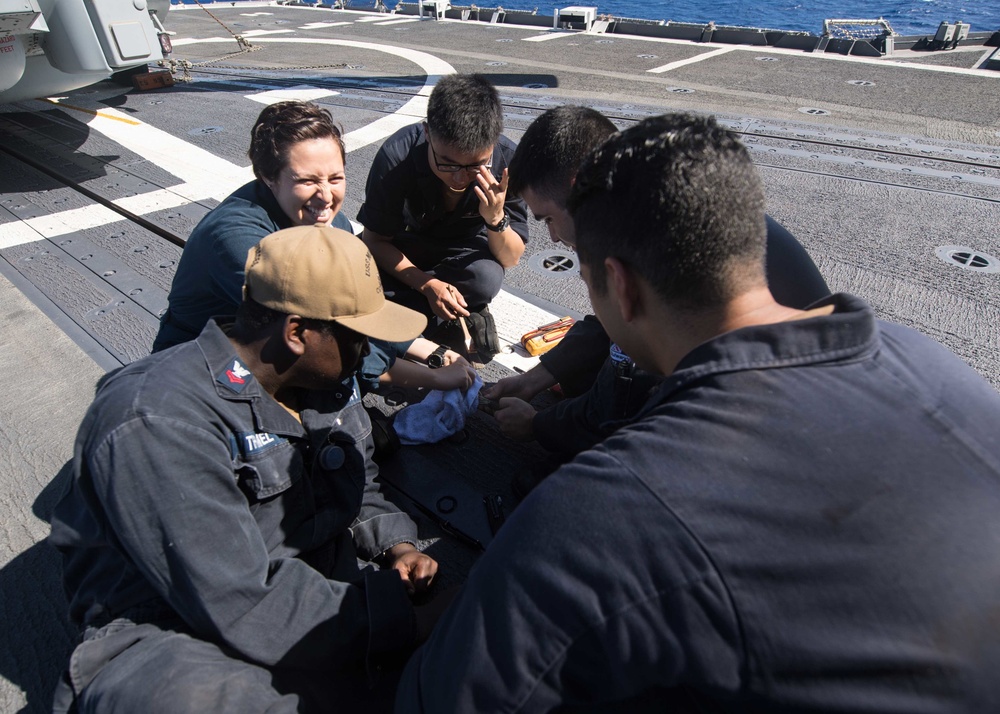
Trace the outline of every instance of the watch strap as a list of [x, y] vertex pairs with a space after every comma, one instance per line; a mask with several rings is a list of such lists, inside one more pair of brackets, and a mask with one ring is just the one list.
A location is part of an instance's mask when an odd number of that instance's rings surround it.
[[505, 211], [503, 216], [500, 221], [496, 224], [486, 224], [487, 229], [494, 232], [503, 232], [510, 224], [509, 214]]

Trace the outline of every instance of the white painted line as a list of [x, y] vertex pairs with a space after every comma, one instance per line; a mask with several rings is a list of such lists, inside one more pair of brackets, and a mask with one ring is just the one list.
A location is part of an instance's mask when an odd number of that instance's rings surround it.
[[426, 117], [427, 105], [427, 96], [416, 96], [393, 114], [379, 119], [366, 126], [348, 133], [343, 136], [348, 153], [381, 140], [402, 128], [421, 121]]
[[554, 321], [560, 317], [502, 289], [490, 305], [490, 311], [493, 315], [499, 339], [508, 345], [507, 349], [496, 355], [493, 360], [512, 370], [526, 372], [539, 362], [539, 358], [531, 356], [520, 346], [520, 337], [527, 332], [540, 326]]
[[727, 47], [704, 53], [694, 57], [674, 62], [647, 70], [650, 73], [663, 73], [681, 67], [685, 66], [728, 53], [738, 48], [736, 47]]
[[[4, 224], [0, 227], [3, 236], [0, 240], [0, 249], [45, 238], [53, 238], [90, 228], [96, 228], [125, 220], [123, 216], [102, 205], [95, 204], [89, 206], [37, 217], [14, 223]], [[221, 186], [215, 181], [208, 181], [197, 184], [186, 184], [114, 200], [115, 205], [136, 215], [147, 215], [157, 211], [185, 206], [208, 199], [222, 200], [234, 190], [252, 179], [252, 172], [248, 166], [243, 177], [228, 185]]]
[[288, 34], [295, 31], [289, 29], [287, 30], [251, 30], [240, 34], [245, 38], [260, 37], [269, 35], [282, 34]]
[[213, 38], [202, 38], [198, 39], [194, 38], [172, 38], [172, 46], [185, 46], [199, 44], [223, 42], [224, 41], [232, 41], [232, 38], [215, 37]]
[[30, 219], [24, 222], [33, 230], [47, 238], [51, 238], [90, 228], [96, 228], [120, 221], [126, 220], [123, 216], [100, 204], [93, 204], [88, 206]]
[[322, 29], [353, 24], [352, 22], [346, 21], [342, 21], [338, 22], [315, 22], [300, 26], [299, 29], [304, 30], [311, 30]]
[[425, 52], [373, 43], [334, 39], [292, 38], [263, 39], [259, 42], [315, 44], [325, 44], [333, 46], [352, 47], [383, 52], [397, 56], [417, 64], [427, 77], [425, 84], [414, 97], [407, 102], [395, 113], [345, 135], [345, 145], [350, 152], [386, 138], [400, 128], [421, 120], [426, 116], [426, 103], [434, 85], [441, 76], [455, 73], [454, 67], [444, 60]]
[[254, 13], [240, 13], [242, 14], [239, 16], [246, 17], [272, 16], [274, 13], [266, 12], [256, 12]]
[[[74, 105], [61, 104], [56, 98], [47, 103], [39, 102], [40, 108], [51, 109], [51, 102], [78, 120], [81, 113], [87, 117], [80, 121], [141, 157], [156, 164], [180, 179], [179, 185], [117, 200], [116, 205], [140, 216], [209, 199], [221, 200], [254, 177], [251, 168], [235, 165], [183, 140], [94, 101], [73, 96]], [[338, 45], [383, 51], [406, 59], [418, 65], [428, 77], [424, 87], [395, 113], [344, 136], [349, 151], [383, 139], [399, 128], [419, 121], [425, 116], [427, 99], [438, 77], [456, 72], [450, 64], [424, 52], [369, 43], [330, 39], [282, 38], [261, 41]], [[40, 217], [24, 222], [3, 224], [0, 247], [8, 247], [45, 238], [52, 238], [86, 228], [94, 228], [124, 220], [121, 215], [103, 206], [97, 205]], [[318, 97], [336, 93], [303, 85], [287, 90], [274, 90], [247, 96], [256, 101], [269, 104], [270, 99], [285, 92]], [[232, 42], [231, 37], [204, 40], [180, 39], [175, 45]]]
[[381, 27], [384, 26], [402, 24], [416, 22], [420, 22], [419, 18], [404, 18], [402, 19], [398, 19], [381, 22], [377, 23], [377, 26]]
[[38, 233], [21, 220], [0, 224], [0, 249], [5, 249], [16, 246], [37, 241], [43, 239], [45, 236]]
[[992, 56], [999, 51], [995, 48], [991, 47], [986, 50], [974, 64], [974, 68], [982, 68], [985, 64]]
[[278, 102], [294, 100], [301, 101], [314, 101], [326, 97], [339, 95], [339, 92], [307, 85], [299, 85], [286, 89], [265, 91], [256, 94], [244, 95], [249, 99], [266, 105], [270, 105]]
[[89, 106], [83, 97], [73, 97], [74, 106], [57, 103], [65, 112], [72, 113], [76, 110], [89, 116], [84, 122], [92, 129], [106, 136], [122, 146], [172, 174], [185, 183], [200, 183], [210, 180], [220, 181], [230, 186], [235, 179], [246, 175], [246, 169], [159, 129], [139, 121], [117, 110], [95, 103]]
[[521, 38], [522, 41], [533, 42], [542, 42], [559, 38], [573, 37], [576, 33], [553, 31], [551, 31], [545, 34]]
[[246, 167], [244, 175], [234, 179], [231, 184], [221, 185], [217, 182], [203, 182], [195, 184], [182, 184], [169, 188], [156, 190], [115, 200], [114, 204], [125, 210], [138, 215], [147, 215], [157, 211], [180, 207], [210, 199], [214, 199], [220, 202], [237, 188], [249, 182], [254, 178], [250, 167]]
[[375, 17], [369, 16], [365, 17], [357, 18], [356, 22], [362, 23], [383, 21], [387, 18], [384, 16], [377, 16]]

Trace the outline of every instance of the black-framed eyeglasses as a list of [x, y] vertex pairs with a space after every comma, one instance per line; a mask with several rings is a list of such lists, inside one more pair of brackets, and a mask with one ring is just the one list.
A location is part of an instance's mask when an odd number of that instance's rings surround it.
[[492, 151], [489, 159], [486, 162], [466, 165], [441, 163], [429, 139], [427, 144], [430, 146], [436, 167], [441, 173], [456, 173], [463, 171], [473, 173], [477, 172], [483, 167], [488, 168], [492, 168]]

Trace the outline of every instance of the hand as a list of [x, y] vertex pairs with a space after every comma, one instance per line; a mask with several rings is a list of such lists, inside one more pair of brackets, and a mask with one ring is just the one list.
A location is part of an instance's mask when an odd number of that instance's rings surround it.
[[484, 220], [491, 225], [497, 225], [503, 218], [506, 193], [508, 185], [508, 169], [503, 169], [501, 180], [498, 182], [488, 167], [481, 166], [477, 175], [474, 190], [480, 202], [479, 211]]
[[430, 372], [435, 383], [432, 388], [445, 391], [453, 389], [460, 389], [464, 392], [468, 390], [475, 381], [477, 374], [474, 368], [463, 358], [455, 353], [458, 360]]
[[533, 440], [533, 421], [536, 411], [531, 405], [520, 399], [509, 397], [505, 397], [499, 400], [499, 405], [494, 414], [502, 433], [512, 439], [525, 442]]
[[471, 367], [468, 361], [459, 353], [449, 349], [447, 349], [442, 357], [443, 362], [443, 366], [448, 366], [457, 363], [461, 363]]
[[455, 287], [437, 279], [431, 279], [419, 289], [427, 299], [434, 313], [440, 318], [450, 320], [455, 319], [459, 316], [468, 316], [467, 303], [465, 299]]
[[514, 397], [528, 402], [541, 391], [556, 384], [556, 379], [543, 365], [539, 364], [524, 374], [503, 378], [494, 384], [484, 388], [481, 392], [482, 396], [490, 400], [497, 401], [504, 397]]
[[418, 550], [411, 543], [400, 543], [388, 550], [386, 554], [390, 567], [398, 571], [409, 595], [427, 590], [438, 570], [438, 563], [433, 559]]

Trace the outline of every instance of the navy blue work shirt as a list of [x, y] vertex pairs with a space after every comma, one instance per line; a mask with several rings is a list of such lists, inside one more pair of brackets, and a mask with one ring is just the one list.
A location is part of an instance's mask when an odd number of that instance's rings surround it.
[[246, 661], [272, 666], [329, 671], [330, 667], [408, 648], [415, 639], [413, 611], [397, 571], [359, 570], [358, 558], [370, 561], [400, 542], [416, 543], [416, 524], [382, 496], [377, 483], [370, 423], [352, 377], [332, 391], [302, 392], [301, 424], [261, 388], [216, 322], [211, 320], [197, 339], [137, 361], [117, 371], [102, 384], [81, 425], [74, 450], [72, 481], [53, 512], [50, 542], [64, 554], [64, 582], [73, 624], [92, 632], [116, 618], [142, 624], [145, 612], [175, 613], [195, 636], [224, 646]]
[[818, 304], [834, 304], [834, 314], [734, 330], [696, 347], [666, 378], [634, 420], [545, 479], [507, 520], [424, 646], [410, 660], [397, 693], [396, 712], [690, 711], [721, 712], [919, 712], [978, 714], [1000, 711], [1000, 642], [996, 620], [1000, 575], [1000, 395], [965, 363], [940, 345], [908, 328], [878, 321], [863, 301], [841, 293]]
[[[428, 155], [428, 147], [422, 124], [417, 123], [400, 129], [387, 139], [377, 153], [367, 179], [365, 200], [356, 219], [369, 230], [384, 236], [394, 237], [404, 232], [415, 234], [437, 243], [463, 245], [478, 237], [486, 239], [487, 228], [479, 212], [480, 202], [473, 189], [476, 184], [474, 180], [462, 196], [456, 208], [450, 212], [444, 204], [441, 182], [431, 170]], [[510, 225], [526, 244], [528, 237], [527, 208], [523, 200], [507, 197], [504, 206], [510, 220]], [[493, 150], [491, 171], [498, 181], [513, 156], [516, 146], [510, 139], [501, 135]]]

